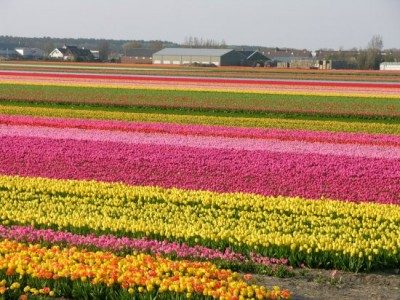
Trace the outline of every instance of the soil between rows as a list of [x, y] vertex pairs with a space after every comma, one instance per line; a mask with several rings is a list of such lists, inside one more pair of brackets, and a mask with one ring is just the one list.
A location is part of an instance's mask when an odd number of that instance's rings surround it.
[[289, 289], [293, 294], [293, 299], [301, 300], [312, 299], [375, 299], [373, 300], [383, 299], [400, 300], [400, 277], [398, 269], [391, 272], [359, 273], [355, 273], [339, 271], [325, 270], [301, 269], [294, 271], [296, 276], [289, 278], [280, 278], [257, 275], [254, 276], [254, 281], [258, 284], [264, 285], [268, 287], [278, 286], [282, 289]]

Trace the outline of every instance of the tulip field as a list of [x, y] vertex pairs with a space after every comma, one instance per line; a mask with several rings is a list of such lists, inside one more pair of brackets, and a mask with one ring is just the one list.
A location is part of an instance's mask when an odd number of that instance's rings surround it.
[[0, 70], [0, 230], [0, 294], [7, 299], [18, 299], [21, 295], [30, 299], [64, 298], [71, 299], [291, 299], [291, 289], [264, 285], [256, 280], [256, 276], [290, 277], [297, 268], [325, 269], [358, 272], [382, 271], [400, 268], [400, 85], [397, 81], [368, 81], [366, 75], [359, 81], [338, 76], [339, 81], [287, 79], [192, 77], [120, 74], [17, 69]]

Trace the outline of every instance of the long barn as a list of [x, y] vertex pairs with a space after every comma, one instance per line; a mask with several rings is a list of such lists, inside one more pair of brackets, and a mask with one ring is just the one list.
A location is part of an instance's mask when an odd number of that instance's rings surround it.
[[175, 48], [165, 48], [153, 54], [153, 64], [172, 64], [177, 65], [196, 64], [194, 63], [203, 64], [212, 64], [218, 66], [235, 66], [240, 65], [243, 59], [243, 55], [236, 51], [232, 49], [219, 49]]

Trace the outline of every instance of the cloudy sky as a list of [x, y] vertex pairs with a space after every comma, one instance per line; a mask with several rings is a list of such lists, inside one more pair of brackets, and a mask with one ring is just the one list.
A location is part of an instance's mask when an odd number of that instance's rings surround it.
[[229, 44], [308, 48], [308, 49], [365, 47], [373, 34], [382, 34], [385, 48], [400, 47], [400, 0], [149, 0], [70, 0], [66, 1], [56, 0], [0, 0], [0, 35], [12, 35], [30, 37], [50, 36], [55, 37], [85, 37], [123, 39], [157, 39], [181, 42], [188, 36], [194, 36], [219, 40], [223, 39]]

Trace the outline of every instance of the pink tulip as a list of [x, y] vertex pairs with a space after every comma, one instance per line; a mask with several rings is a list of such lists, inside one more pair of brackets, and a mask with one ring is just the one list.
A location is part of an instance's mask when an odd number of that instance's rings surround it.
[[383, 203], [399, 203], [400, 181], [400, 159], [394, 159], [355, 157], [309, 153], [291, 153], [293, 149], [288, 149], [287, 153], [256, 150], [252, 151], [233, 149], [204, 149], [195, 147], [147, 144], [134, 144], [98, 141], [20, 137], [2, 136], [0, 140], [0, 173], [10, 175], [35, 176], [70, 179], [91, 179], [110, 182], [123, 182], [134, 185], [144, 185], [209, 190], [220, 192], [245, 192], [269, 195], [299, 196], [317, 199], [324, 197], [341, 200], [378, 202]]
[[288, 259], [279, 259], [264, 257], [260, 255], [252, 253], [249, 258], [228, 248], [224, 251], [213, 249], [198, 245], [192, 246], [182, 243], [153, 240], [145, 238], [139, 239], [132, 239], [124, 237], [116, 237], [112, 235], [81, 235], [60, 231], [56, 231], [49, 229], [38, 229], [28, 226], [15, 226], [7, 227], [0, 225], [0, 238], [32, 243], [44, 242], [49, 243], [65, 243], [75, 246], [93, 246], [97, 248], [117, 251], [126, 249], [149, 252], [156, 254], [171, 255], [175, 255], [180, 258], [186, 258], [219, 259], [234, 262], [251, 262], [257, 264], [268, 266], [288, 265]]

